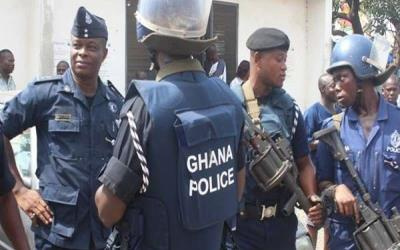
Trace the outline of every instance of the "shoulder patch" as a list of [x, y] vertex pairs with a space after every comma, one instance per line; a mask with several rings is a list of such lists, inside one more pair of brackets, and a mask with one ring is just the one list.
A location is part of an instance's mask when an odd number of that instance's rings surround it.
[[57, 82], [62, 80], [62, 76], [60, 75], [61, 76], [56, 75], [58, 76], [47, 76], [41, 77], [33, 81], [34, 86], [35, 85], [44, 83], [53, 82]]
[[107, 80], [107, 87], [116, 95], [123, 100], [124, 100], [124, 97], [112, 83], [111, 81]]

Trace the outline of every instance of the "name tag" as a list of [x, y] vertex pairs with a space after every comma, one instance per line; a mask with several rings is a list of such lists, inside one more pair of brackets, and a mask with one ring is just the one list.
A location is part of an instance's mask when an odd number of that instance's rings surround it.
[[58, 121], [70, 122], [72, 119], [72, 115], [70, 114], [55, 114], [55, 120]]

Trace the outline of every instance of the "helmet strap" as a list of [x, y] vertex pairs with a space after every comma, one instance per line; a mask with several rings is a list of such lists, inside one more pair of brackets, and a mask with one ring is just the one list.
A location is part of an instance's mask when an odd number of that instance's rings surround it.
[[160, 69], [159, 62], [158, 64], [157, 57], [157, 51], [153, 50], [148, 51], [150, 52], [150, 59], [151, 61], [150, 70], [154, 70], [159, 71]]

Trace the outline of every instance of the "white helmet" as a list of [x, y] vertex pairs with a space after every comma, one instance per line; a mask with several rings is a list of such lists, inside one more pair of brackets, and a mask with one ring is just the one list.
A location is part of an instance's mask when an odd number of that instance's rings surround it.
[[212, 44], [217, 39], [200, 40], [200, 38], [206, 34], [207, 26], [212, 3], [212, 0], [139, 0], [136, 16], [138, 25], [137, 32], [138, 41], [143, 43], [148, 49], [155, 50], [160, 50], [170, 54], [182, 55], [199, 54]]

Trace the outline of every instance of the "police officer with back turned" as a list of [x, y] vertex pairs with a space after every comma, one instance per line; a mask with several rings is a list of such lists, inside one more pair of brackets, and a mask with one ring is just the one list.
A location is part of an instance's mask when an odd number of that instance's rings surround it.
[[82, 7], [78, 10], [71, 33], [71, 67], [61, 76], [36, 80], [9, 102], [5, 106], [1, 116], [4, 127], [4, 134], [9, 140], [31, 127], [36, 126], [38, 155], [36, 175], [39, 179], [39, 192], [25, 187], [18, 173], [12, 151], [8, 141], [8, 155], [11, 162], [13, 175], [17, 181], [14, 191], [19, 206], [37, 223], [32, 226], [35, 236], [36, 249], [103, 249], [110, 231], [103, 226], [98, 218], [94, 200], [94, 194], [100, 184], [97, 178], [101, 168], [112, 154], [112, 142], [115, 138], [118, 130], [116, 121], [122, 102], [122, 98], [102, 82], [98, 76], [100, 67], [107, 54], [106, 42], [108, 37], [107, 28], [103, 19], [92, 14]]
[[[153, 62], [158, 69], [157, 82], [149, 81], [134, 81], [127, 94], [126, 101], [120, 115], [122, 120], [113, 155], [99, 180], [104, 184], [96, 192], [96, 202], [100, 217], [106, 226], [127, 224], [129, 228], [129, 244], [123, 243], [126, 237], [122, 237], [121, 247], [127, 249], [136, 249], [203, 250], [216, 250], [220, 248], [224, 222], [233, 218], [238, 209], [239, 186], [244, 186], [244, 159], [240, 145], [243, 118], [240, 103], [224, 82], [217, 78], [208, 78], [198, 61], [191, 56], [202, 52], [214, 42], [216, 38], [206, 40], [198, 39], [205, 35], [212, 0], [143, 0], [138, 3], [137, 20], [137, 35], [139, 42], [143, 43], [152, 55]], [[119, 230], [125, 235], [122, 225]]]

